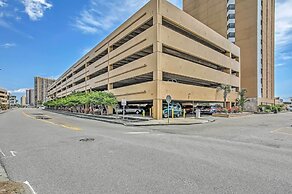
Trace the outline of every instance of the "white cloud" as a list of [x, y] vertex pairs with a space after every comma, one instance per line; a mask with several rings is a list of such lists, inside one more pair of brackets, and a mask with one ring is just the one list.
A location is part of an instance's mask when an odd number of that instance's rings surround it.
[[27, 90], [31, 88], [19, 88], [21, 89], [17, 89], [8, 91], [10, 93], [25, 93], [26, 91]]
[[[130, 16], [134, 13], [140, 8], [148, 2], [148, 0], [122, 0], [124, 1], [118, 0], [107, 1], [95, 0], [90, 0], [89, 5], [84, 7], [84, 9], [80, 12], [79, 16], [75, 20], [73, 26], [85, 33], [96, 33], [100, 31], [104, 31], [109, 30], [113, 28], [124, 21]], [[182, 0], [171, 0], [169, 1], [180, 7]]]
[[25, 12], [27, 13], [31, 20], [35, 21], [38, 20], [43, 17], [44, 13], [47, 9], [50, 9], [53, 5], [47, 2], [45, 1], [47, 0], [22, 0], [22, 2], [25, 7]]
[[276, 4], [276, 47], [280, 49], [281, 48], [286, 46], [291, 43], [292, 39], [292, 11], [291, 13], [292, 1], [290, 0], [281, 0], [283, 1], [278, 0]]
[[9, 48], [14, 47], [17, 45], [14, 43], [4, 43], [6, 44], [1, 44], [0, 47], [5, 48]]
[[7, 4], [6, 1], [2, 0], [0, 0], [0, 7], [4, 7], [8, 5]]
[[277, 67], [281, 67], [286, 65], [282, 63], [277, 64], [275, 66]]

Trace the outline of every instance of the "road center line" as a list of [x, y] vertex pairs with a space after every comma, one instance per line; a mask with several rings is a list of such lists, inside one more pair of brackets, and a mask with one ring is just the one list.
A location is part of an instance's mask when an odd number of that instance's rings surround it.
[[32, 116], [31, 116], [23, 111], [23, 114], [28, 117], [33, 119], [36, 120], [47, 123], [58, 126], [69, 129], [75, 131], [80, 131], [81, 129], [77, 127], [65, 126], [67, 125], [62, 124], [58, 124], [50, 121], [44, 120], [39, 120]]
[[37, 194], [32, 187], [28, 181], [25, 181], [24, 184], [25, 184], [29, 187], [33, 194]]

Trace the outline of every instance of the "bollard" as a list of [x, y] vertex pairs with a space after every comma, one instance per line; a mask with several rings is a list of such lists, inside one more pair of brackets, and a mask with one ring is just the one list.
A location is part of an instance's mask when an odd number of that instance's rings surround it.
[[174, 108], [172, 108], [172, 120], [174, 117]]
[[196, 118], [200, 118], [201, 117], [201, 113], [200, 109], [196, 109]]
[[186, 118], [186, 111], [187, 110], [183, 109], [183, 117]]
[[142, 110], [142, 117], [145, 117], [145, 110]]

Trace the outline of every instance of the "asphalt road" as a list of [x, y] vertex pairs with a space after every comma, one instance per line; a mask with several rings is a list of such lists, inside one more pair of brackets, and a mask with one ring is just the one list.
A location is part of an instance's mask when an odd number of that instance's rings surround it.
[[[15, 181], [28, 181], [37, 194], [85, 194], [108, 193], [243, 193], [292, 193], [292, 113], [272, 115], [256, 115], [240, 118], [220, 119], [214, 123], [200, 125], [182, 126], [142, 127], [137, 128], [111, 124], [65, 116], [32, 109], [22, 109], [10, 111], [0, 115], [0, 157], [10, 178]], [[80, 141], [81, 138], [95, 138], [94, 141]], [[44, 117], [46, 120], [37, 120], [38, 116]]]

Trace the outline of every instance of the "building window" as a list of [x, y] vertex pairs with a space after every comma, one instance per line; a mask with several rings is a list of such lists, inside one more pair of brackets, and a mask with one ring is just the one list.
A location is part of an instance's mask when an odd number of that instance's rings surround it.
[[229, 32], [231, 33], [228, 33], [227, 37], [230, 38], [235, 38], [235, 33], [233, 32]]
[[235, 14], [229, 14], [227, 18], [228, 20], [231, 19], [235, 19]]
[[227, 27], [228, 29], [231, 28], [235, 28], [235, 23], [229, 23]]
[[235, 10], [235, 4], [230, 4], [227, 8], [228, 12], [230, 10]]

